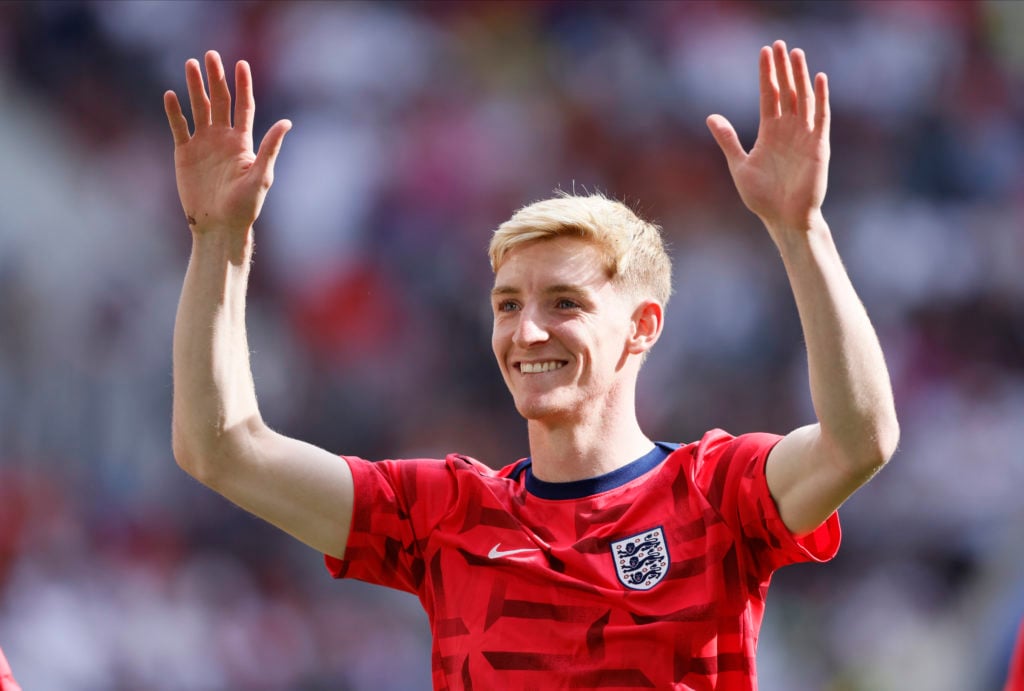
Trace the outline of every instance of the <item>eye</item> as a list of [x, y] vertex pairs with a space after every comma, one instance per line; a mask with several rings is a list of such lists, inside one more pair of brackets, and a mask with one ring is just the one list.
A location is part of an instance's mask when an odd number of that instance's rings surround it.
[[579, 309], [580, 305], [575, 301], [568, 298], [559, 298], [556, 302], [556, 308], [564, 310], [567, 309]]
[[495, 304], [495, 311], [501, 313], [506, 313], [515, 311], [520, 308], [514, 300], [502, 300]]

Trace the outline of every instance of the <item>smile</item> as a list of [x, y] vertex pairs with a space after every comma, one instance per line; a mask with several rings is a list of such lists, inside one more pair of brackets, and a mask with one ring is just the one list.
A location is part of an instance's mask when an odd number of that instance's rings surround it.
[[562, 368], [566, 363], [562, 361], [548, 361], [544, 362], [537, 362], [531, 363], [523, 362], [519, 364], [520, 371], [524, 374], [542, 373], [556, 370]]

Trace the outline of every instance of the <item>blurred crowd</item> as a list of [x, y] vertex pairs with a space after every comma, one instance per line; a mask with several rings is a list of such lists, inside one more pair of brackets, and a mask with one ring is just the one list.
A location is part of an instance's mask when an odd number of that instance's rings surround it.
[[832, 564], [789, 567], [775, 575], [759, 650], [762, 689], [853, 691], [999, 689], [1024, 602], [1024, 335], [1024, 2], [495, 2], [491, 3], [155, 2], [0, 3], [0, 451], [0, 645], [27, 691], [429, 688], [429, 629], [413, 597], [329, 578], [319, 556], [207, 491], [176, 468], [170, 449], [171, 332], [191, 240], [175, 191], [171, 139], [162, 110], [163, 90], [185, 94], [183, 64], [210, 48], [253, 65], [258, 137], [279, 117], [293, 120], [258, 230], [247, 323], [263, 417], [276, 429], [332, 450], [375, 459], [466, 453], [498, 468], [526, 454], [526, 435], [489, 353], [488, 234], [518, 207], [561, 190], [602, 191], [663, 226], [677, 270], [665, 334], [641, 375], [640, 417], [651, 435], [667, 441], [692, 441], [709, 428], [783, 433], [812, 419], [799, 323], [777, 251], [738, 198], [703, 118], [716, 111], [731, 119], [749, 147], [757, 127], [757, 50], [777, 37], [806, 50], [812, 70], [828, 72], [832, 95], [832, 172], [825, 210], [849, 270], [880, 334], [893, 377], [902, 429], [901, 447], [889, 466], [843, 508], [844, 546]]

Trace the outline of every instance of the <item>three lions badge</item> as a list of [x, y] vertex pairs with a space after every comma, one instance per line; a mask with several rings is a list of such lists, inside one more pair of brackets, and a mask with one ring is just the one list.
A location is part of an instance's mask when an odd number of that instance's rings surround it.
[[657, 527], [636, 535], [625, 538], [611, 543], [611, 549], [618, 578], [622, 584], [631, 589], [644, 591], [649, 590], [662, 580], [667, 573], [670, 561], [663, 528]]

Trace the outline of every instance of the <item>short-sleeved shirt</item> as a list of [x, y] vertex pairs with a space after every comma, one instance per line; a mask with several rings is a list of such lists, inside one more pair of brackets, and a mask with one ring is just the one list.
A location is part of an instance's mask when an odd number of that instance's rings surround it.
[[528, 458], [496, 471], [473, 459], [453, 453], [443, 460], [368, 461], [347, 457], [356, 487], [353, 518], [344, 560], [326, 556], [327, 567], [335, 578], [353, 578], [417, 594], [429, 617], [433, 636], [432, 679], [436, 689], [602, 688], [756, 689], [755, 650], [771, 573], [787, 563], [829, 560], [839, 548], [840, 528], [836, 513], [806, 537], [794, 537], [784, 525], [767, 487], [764, 462], [780, 436], [765, 434], [732, 435], [713, 429], [699, 441], [682, 445], [658, 443], [650, 453], [608, 474], [578, 482], [548, 483], [535, 478]]

